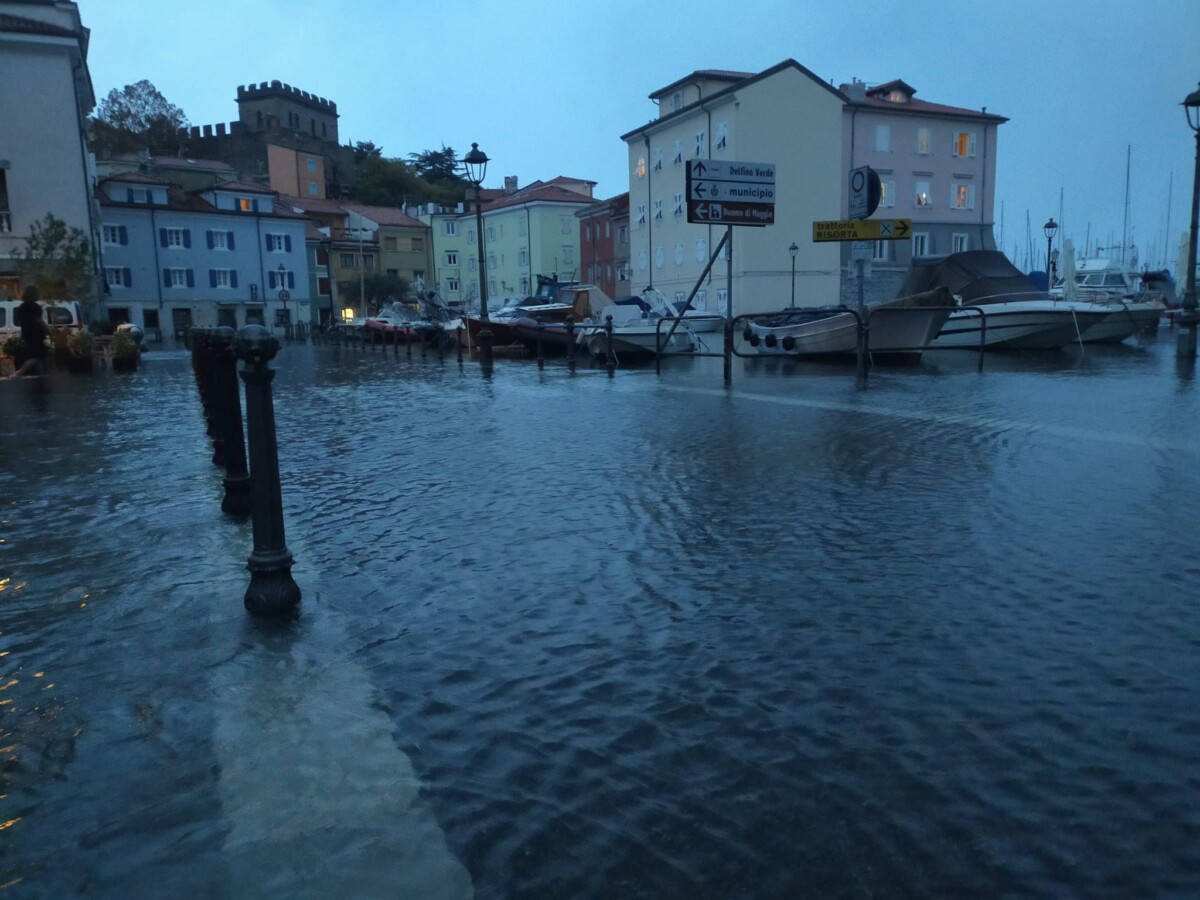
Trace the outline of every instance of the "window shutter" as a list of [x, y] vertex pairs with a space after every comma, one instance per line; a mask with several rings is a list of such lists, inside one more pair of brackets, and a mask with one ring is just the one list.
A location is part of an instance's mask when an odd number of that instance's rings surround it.
[[290, 235], [284, 235], [284, 246], [285, 252], [291, 253], [292, 249], [292, 241]]
[[127, 202], [132, 204], [134, 201], [134, 192], [132, 188], [127, 188]]
[[227, 248], [231, 251], [235, 249], [234, 232], [230, 231], [227, 234]]
[[131, 268], [122, 268], [122, 279], [124, 287], [131, 287]]
[[183, 244], [184, 248], [191, 248], [191, 238], [190, 229], [183, 229]]
[[128, 245], [128, 240], [127, 227], [123, 225], [118, 226], [119, 238], [119, 245]]
[[290, 290], [294, 290], [295, 286], [294, 272], [287, 272], [288, 287]]
[[268, 232], [268, 234], [264, 235], [264, 249], [269, 252], [272, 248], [271, 243], [271, 236]]
[[211, 250], [214, 249], [214, 238], [212, 230], [207, 230], [206, 235], [207, 249]]
[[257, 199], [252, 199], [252, 212], [259, 212], [259, 203]]
[[164, 287], [171, 287], [171, 277], [169, 269], [162, 269], [163, 277], [163, 281]]
[[229, 276], [231, 288], [237, 288], [238, 284], [237, 275], [237, 270], [230, 270]]
[[209, 276], [210, 288], [216, 288], [217, 285], [216, 272], [214, 269], [209, 269]]
[[268, 271], [268, 288], [273, 290], [276, 286], [276, 273], [273, 271]]
[[167, 230], [164, 228], [160, 228], [159, 231], [160, 242], [160, 246], [164, 248], [168, 246], [167, 239]]
[[191, 288], [195, 286], [194, 274], [193, 269], [190, 268], [186, 270], [186, 282], [188, 287]]

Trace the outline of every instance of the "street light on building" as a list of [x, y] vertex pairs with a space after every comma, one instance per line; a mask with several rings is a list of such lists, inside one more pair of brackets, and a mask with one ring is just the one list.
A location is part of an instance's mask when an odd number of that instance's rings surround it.
[[791, 306], [795, 307], [795, 262], [799, 247], [793, 242], [788, 249], [791, 259]]
[[481, 185], [484, 179], [489, 158], [478, 147], [478, 143], [472, 143], [471, 150], [462, 160], [467, 179], [475, 188], [476, 201], [475, 206], [477, 230], [477, 245], [479, 272], [480, 312], [480, 330], [478, 336], [478, 343], [481, 367], [489, 371], [493, 366], [492, 352], [493, 335], [491, 331], [487, 303], [486, 270], [484, 254], [484, 242], [481, 205], [482, 197]]
[[1044, 230], [1047, 240], [1047, 289], [1053, 286], [1054, 271], [1053, 273], [1052, 251], [1053, 241], [1059, 226], [1051, 217], [1044, 226]]
[[1197, 313], [1196, 280], [1198, 215], [1200, 211], [1200, 86], [1182, 102], [1189, 125], [1196, 136], [1196, 152], [1190, 224], [1185, 293], [1183, 300], [1183, 313], [1179, 320], [1181, 328], [1178, 339], [1177, 358], [1195, 359], [1197, 352], [1197, 323], [1200, 318]]

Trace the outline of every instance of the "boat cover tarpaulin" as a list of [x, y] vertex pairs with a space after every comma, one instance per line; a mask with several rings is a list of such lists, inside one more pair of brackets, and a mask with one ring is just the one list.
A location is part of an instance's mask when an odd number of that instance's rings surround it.
[[943, 287], [962, 298], [963, 305], [971, 305], [1017, 299], [1028, 299], [1039, 293], [1031, 280], [999, 251], [979, 250], [956, 253], [942, 257], [931, 257], [914, 260], [897, 295], [902, 297]]

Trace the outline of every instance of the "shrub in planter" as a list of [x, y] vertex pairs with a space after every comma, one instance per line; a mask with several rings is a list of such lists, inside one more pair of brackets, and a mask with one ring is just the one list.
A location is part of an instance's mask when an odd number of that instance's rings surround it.
[[93, 336], [87, 331], [71, 333], [66, 342], [68, 355], [67, 360], [68, 367], [71, 371], [80, 372], [91, 371], [93, 367], [93, 347], [94, 343]]
[[0, 346], [0, 355], [16, 358], [20, 350], [21, 340], [19, 333], [15, 332], [4, 338]]
[[124, 332], [119, 332], [113, 335], [111, 346], [113, 371], [133, 371], [137, 369], [139, 360], [139, 352], [137, 343], [132, 336]]

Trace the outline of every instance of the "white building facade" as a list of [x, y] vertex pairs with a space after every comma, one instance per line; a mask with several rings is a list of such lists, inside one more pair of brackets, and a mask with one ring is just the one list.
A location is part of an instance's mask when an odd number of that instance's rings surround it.
[[[692, 291], [725, 231], [724, 225], [688, 224], [685, 191], [686, 161], [696, 158], [772, 164], [776, 167], [775, 224], [763, 227], [733, 226], [732, 285], [734, 315], [775, 310], [791, 302], [792, 259], [787, 248], [794, 242], [799, 248], [795, 260], [796, 305], [821, 305], [838, 302], [840, 273], [838, 245], [812, 242], [812, 221], [839, 218], [842, 207], [843, 160], [841, 142], [844, 96], [792, 59], [757, 74], [708, 70], [695, 72], [650, 95], [659, 105], [659, 118], [622, 136], [628, 147], [630, 179], [630, 264], [634, 293], [653, 287], [669, 299], [683, 299]], [[705, 278], [693, 303], [699, 309], [728, 310], [727, 263], [722, 257]]]

